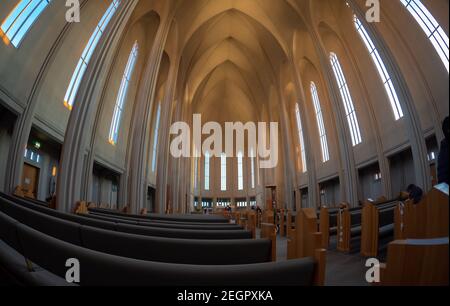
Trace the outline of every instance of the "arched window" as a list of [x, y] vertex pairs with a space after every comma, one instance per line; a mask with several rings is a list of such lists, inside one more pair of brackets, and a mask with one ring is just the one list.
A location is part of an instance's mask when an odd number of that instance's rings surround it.
[[205, 177], [204, 181], [205, 185], [205, 187], [204, 185], [205, 190], [210, 190], [210, 154], [211, 153], [207, 152], [205, 154], [205, 175], [204, 173]]
[[415, 19], [423, 30], [428, 38], [429, 38], [435, 49], [442, 61], [448, 72], [449, 72], [449, 40], [448, 36], [430, 12], [422, 3], [420, 0], [400, 0], [401, 2]]
[[353, 147], [363, 142], [360, 130], [359, 123], [357, 118], [355, 109], [345, 77], [341, 66], [336, 54], [331, 52], [330, 57], [331, 63], [336, 79], [341, 95], [342, 101], [344, 105], [346, 116], [348, 123], [351, 135]]
[[103, 16], [99, 23], [96, 27], [87, 44], [80, 58], [71, 80], [64, 99], [64, 105], [70, 110], [72, 109], [74, 104], [76, 95], [84, 75], [87, 69], [88, 64], [99, 41], [106, 28], [114, 15], [120, 3], [120, 0], [113, 0]]
[[354, 23], [357, 30], [362, 39], [365, 44], [374, 63], [378, 71], [380, 77], [385, 87], [386, 92], [389, 98], [390, 103], [396, 120], [403, 118], [404, 114], [391, 78], [382, 59], [371, 38], [361, 22], [355, 15], [354, 18]]
[[117, 98], [115, 108], [111, 125], [110, 129], [109, 142], [113, 145], [117, 143], [118, 139], [118, 135], [121, 121], [123, 113], [129, 85], [134, 68], [138, 54], [138, 44], [136, 40], [129, 56], [128, 62], [123, 75]]
[[221, 156], [221, 191], [226, 191], [227, 189], [227, 157], [225, 153], [222, 153]]
[[297, 103], [295, 106], [295, 111], [297, 124], [301, 150], [302, 169], [303, 173], [307, 173], [306, 155], [304, 138], [303, 133], [302, 123], [300, 113], [299, 106]]
[[244, 185], [243, 168], [243, 156], [242, 152], [239, 152], [237, 157], [238, 173], [238, 190], [242, 190], [244, 189]]
[[318, 94], [317, 88], [314, 82], [311, 82], [311, 93], [315, 110], [316, 114], [316, 121], [317, 121], [320, 138], [321, 147], [322, 155], [322, 161], [325, 162], [329, 161], [330, 158], [329, 153], [327, 138], [324, 122], [323, 117], [320, 101]]
[[24, 38], [26, 34], [31, 28], [40, 15], [46, 8], [50, 4], [51, 0], [23, 0], [18, 2], [18, 3], [3, 22], [1, 26], [0, 36], [7, 45], [11, 43], [14, 47], [18, 48], [20, 44]]
[[152, 154], [153, 152], [152, 163], [152, 172], [154, 173], [156, 172], [157, 158], [157, 150], [158, 144], [159, 130], [160, 122], [161, 108], [161, 104], [158, 104], [158, 107], [156, 115], [155, 131], [154, 134], [153, 147]]

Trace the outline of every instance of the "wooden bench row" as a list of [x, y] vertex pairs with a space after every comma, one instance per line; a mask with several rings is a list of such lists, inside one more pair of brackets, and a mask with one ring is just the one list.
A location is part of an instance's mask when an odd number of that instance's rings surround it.
[[[215, 239], [208, 240], [183, 237], [165, 237], [148, 235], [138, 232], [125, 231], [119, 226], [114, 230], [99, 228], [83, 224], [83, 218], [68, 220], [52, 216], [23, 206], [0, 197], [0, 210], [12, 218], [45, 234], [70, 243], [91, 249], [115, 255], [129, 257], [137, 259], [165, 262], [203, 264], [224, 264], [264, 262], [273, 261], [271, 250], [271, 241], [267, 239], [220, 239], [220, 235]], [[183, 236], [185, 230], [179, 230]]]
[[[295, 228], [288, 226], [287, 239], [287, 255], [288, 259], [310, 257], [314, 257], [317, 263], [326, 262], [326, 249], [322, 248], [322, 235], [318, 230], [318, 224], [317, 215], [314, 209], [301, 209], [297, 214], [295, 220]], [[325, 279], [325, 264], [317, 267], [318, 271], [316, 282], [324, 285]], [[289, 217], [288, 220], [292, 220]]]
[[448, 236], [448, 218], [449, 214], [448, 199], [448, 184], [447, 186], [447, 190], [443, 191], [438, 188], [434, 188], [424, 196], [421, 202], [415, 205], [409, 201], [400, 204], [396, 207], [394, 216], [395, 222], [395, 239], [424, 239]]
[[[82, 224], [88, 226], [132, 234], [152, 236], [193, 239], [251, 239], [252, 235], [250, 231], [243, 230], [213, 230], [191, 229], [184, 228], [179, 229], [175, 228], [167, 228], [164, 222], [170, 222], [166, 221], [161, 223], [155, 222], [155, 226], [141, 226], [147, 223], [150, 219], [134, 219], [138, 223], [134, 224], [119, 222], [119, 219], [106, 221], [88, 217], [81, 215], [70, 214], [61, 212], [39, 205], [37, 205], [24, 199], [18, 198], [11, 196], [0, 194], [0, 197], [6, 200], [17, 203], [25, 207], [39, 212], [59, 219]], [[194, 222], [188, 222], [188, 224], [197, 224]], [[213, 226], [218, 224], [206, 223]], [[170, 224], [175, 224], [173, 220]]]
[[139, 260], [127, 257], [108, 254], [89, 249], [52, 237], [34, 229], [0, 212], [0, 267], [9, 274], [16, 283], [23, 285], [69, 285], [64, 281], [67, 271], [66, 263], [68, 258], [77, 258], [83, 270], [79, 285], [86, 286], [230, 286], [299, 286], [314, 285], [316, 269], [316, 264], [313, 258], [308, 258], [277, 263], [272, 262], [223, 266], [219, 265], [204, 265], [178, 264]]
[[[162, 285], [164, 281], [155, 283], [147, 279], [151, 275], [159, 275], [171, 285], [177, 284], [214, 285], [282, 285], [301, 285], [324, 284], [314, 280], [320, 280], [319, 271], [324, 271], [324, 261], [318, 261], [313, 257], [268, 265], [263, 263], [276, 260], [276, 247], [269, 247], [276, 238], [274, 224], [262, 224], [262, 239], [250, 240], [205, 241], [142, 236], [122, 233], [85, 226], [49, 215], [45, 215], [42, 211], [63, 214], [46, 208], [39, 207], [40, 212], [32, 210], [33, 204], [27, 202], [28, 208], [8, 200], [4, 200], [1, 206], [3, 212], [12, 214], [19, 221], [3, 213], [0, 219], [1, 239], [10, 242], [15, 236], [7, 237], [8, 233], [19, 232], [20, 243], [10, 243], [12, 247], [20, 246], [16, 250], [41, 267], [59, 276], [63, 276], [62, 254], [74, 254], [83, 261], [84, 272], [83, 285], [117, 284], [124, 285]], [[120, 280], [112, 283], [108, 277], [112, 271], [122, 271]], [[136, 259], [147, 262], [137, 271], [132, 268], [137, 266]], [[29, 245], [37, 243], [46, 247], [37, 249]], [[79, 220], [87, 220], [79, 216], [71, 215]], [[228, 265], [228, 269], [222, 269], [219, 265]], [[166, 259], [169, 263], [155, 263]], [[176, 270], [178, 277], [184, 280], [174, 279]], [[83, 237], [79, 242], [76, 237]], [[27, 225], [30, 221], [33, 228]], [[19, 226], [19, 230], [11, 229]], [[178, 263], [172, 267], [170, 263]], [[0, 255], [0, 262], [4, 258]], [[124, 263], [116, 266], [118, 262]]]
[[123, 213], [117, 210], [94, 208], [88, 208], [89, 212], [93, 212], [98, 213], [107, 214], [115, 216], [121, 216], [131, 218], [149, 220], [165, 221], [188, 222], [214, 223], [230, 223], [227, 219], [221, 216], [211, 215], [183, 215], [169, 214], [171, 215], [163, 214], [150, 213], [143, 215], [139, 215]]
[[401, 203], [395, 208], [395, 236], [396, 240], [389, 245], [387, 260], [381, 267], [381, 280], [383, 285], [412, 285], [416, 286], [429, 285], [440, 285], [449, 286], [449, 268], [448, 264], [449, 254], [449, 208], [448, 185], [444, 184], [435, 187], [425, 195], [421, 202], [415, 205], [411, 202]]
[[[274, 210], [269, 210], [263, 211], [260, 215], [261, 222], [258, 227], [261, 228], [261, 237], [273, 241], [272, 246], [272, 258], [276, 258], [276, 248], [277, 226], [279, 226], [279, 230], [280, 236], [286, 236], [288, 240], [287, 245], [287, 260], [310, 257], [316, 258], [317, 266], [316, 283], [322, 285], [325, 283], [326, 249], [322, 247], [322, 236], [317, 227], [318, 224], [317, 215], [313, 209], [303, 209], [299, 212], [292, 213], [290, 210], [281, 209], [276, 219], [274, 216]], [[256, 220], [257, 216], [257, 212], [253, 210], [233, 212], [233, 218], [240, 221], [236, 222], [250, 230], [255, 229], [258, 225]], [[250, 222], [251, 228], [246, 227]]]

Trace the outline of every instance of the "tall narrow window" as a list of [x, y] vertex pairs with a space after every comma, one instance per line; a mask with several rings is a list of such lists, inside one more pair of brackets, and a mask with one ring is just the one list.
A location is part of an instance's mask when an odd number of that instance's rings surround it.
[[420, 0], [400, 0], [401, 2], [415, 19], [423, 30], [428, 38], [429, 38], [435, 49], [442, 61], [448, 72], [449, 72], [449, 40], [448, 36], [430, 12], [422, 3]]
[[237, 157], [238, 173], [238, 190], [242, 190], [244, 189], [244, 185], [243, 168], [243, 156], [242, 152], [239, 152]]
[[205, 187], [204, 185], [205, 190], [210, 190], [210, 154], [211, 153], [207, 152], [205, 154], [205, 177], [204, 181], [205, 183]]
[[251, 150], [250, 163], [251, 161], [251, 188], [254, 189], [255, 189], [255, 160], [253, 148]]
[[31, 28], [40, 15], [50, 3], [52, 0], [21, 0], [10, 13], [7, 17], [3, 22], [1, 26], [0, 36], [7, 45], [11, 43], [14, 47], [18, 48], [20, 44], [24, 38], [26, 34]]
[[330, 158], [329, 153], [327, 138], [324, 122], [323, 117], [320, 101], [318, 94], [317, 88], [314, 82], [311, 82], [311, 92], [314, 106], [316, 114], [316, 119], [317, 121], [320, 138], [321, 147], [322, 153], [322, 161], [325, 162], [329, 161]]
[[221, 191], [226, 191], [227, 189], [227, 158], [225, 153], [222, 153], [221, 156]]
[[398, 96], [395, 89], [391, 78], [382, 59], [371, 38], [361, 22], [355, 15], [354, 17], [354, 23], [357, 30], [366, 46], [373, 61], [374, 62], [384, 86], [390, 102], [396, 120], [400, 119], [404, 116], [402, 108], [399, 101]]
[[64, 101], [64, 105], [70, 110], [72, 109], [75, 101], [76, 95], [84, 75], [87, 69], [89, 62], [98, 43], [101, 37], [112, 18], [116, 11], [120, 3], [120, 0], [113, 0], [103, 16], [99, 23], [96, 27], [87, 44], [81, 56], [74, 72], [65, 96]]
[[129, 85], [134, 68], [135, 64], [138, 54], [138, 45], [137, 40], [132, 49], [129, 57], [128, 62], [123, 75], [117, 98], [109, 135], [109, 142], [114, 145], [118, 142], [118, 135], [121, 121], [123, 113]]
[[194, 164], [194, 183], [193, 185], [195, 190], [197, 189], [198, 175], [198, 158], [194, 156], [194, 160], [193, 158]]
[[295, 108], [296, 118], [298, 130], [301, 149], [302, 170], [304, 174], [305, 173], [307, 172], [306, 155], [304, 138], [302, 124], [300, 112], [298, 103], [297, 105], [296, 103]]
[[160, 118], [161, 112], [161, 104], [159, 104], [158, 107], [156, 115], [155, 131], [154, 134], [153, 147], [152, 154], [153, 152], [152, 163], [152, 172], [156, 172], [157, 156], [158, 139], [159, 135]]
[[342, 102], [343, 102], [347, 119], [351, 135], [353, 147], [363, 142], [360, 130], [359, 124], [354, 106], [346, 80], [343, 71], [336, 54], [332, 53], [330, 55], [330, 59], [338, 85], [341, 94]]

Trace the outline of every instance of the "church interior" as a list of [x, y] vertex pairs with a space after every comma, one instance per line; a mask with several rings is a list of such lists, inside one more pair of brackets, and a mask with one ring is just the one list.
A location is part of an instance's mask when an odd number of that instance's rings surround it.
[[182, 288], [190, 286], [252, 288], [323, 286], [448, 286], [448, 229], [449, 0], [160, 0], [2, 0], [0, 10], [0, 286], [161, 286]]

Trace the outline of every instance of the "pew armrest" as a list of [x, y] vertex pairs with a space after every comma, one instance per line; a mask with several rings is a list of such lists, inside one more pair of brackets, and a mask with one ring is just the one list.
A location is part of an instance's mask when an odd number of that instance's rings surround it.
[[276, 261], [277, 260], [276, 243], [277, 238], [276, 235], [276, 227], [274, 224], [270, 223], [261, 223], [261, 238], [270, 239], [272, 243], [271, 242], [272, 247], [271, 254], [272, 261]]
[[323, 286], [325, 285], [326, 265], [326, 249], [316, 249], [315, 252], [314, 256], [315, 262], [314, 283], [315, 286]]

